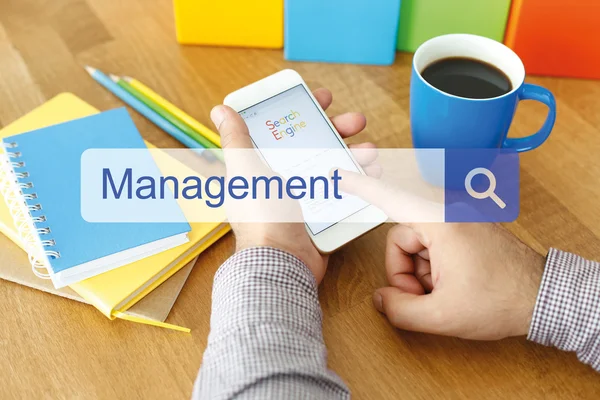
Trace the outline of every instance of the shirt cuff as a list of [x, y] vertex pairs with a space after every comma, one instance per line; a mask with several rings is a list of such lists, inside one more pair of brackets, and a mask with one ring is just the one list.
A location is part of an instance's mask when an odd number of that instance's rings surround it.
[[531, 323], [528, 339], [537, 343], [548, 346], [553, 346], [566, 351], [575, 351], [582, 362], [592, 365], [596, 369], [600, 369], [600, 264], [582, 258], [576, 255], [550, 248]]

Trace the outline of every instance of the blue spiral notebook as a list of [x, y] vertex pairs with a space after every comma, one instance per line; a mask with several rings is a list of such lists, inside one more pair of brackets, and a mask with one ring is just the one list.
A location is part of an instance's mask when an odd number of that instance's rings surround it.
[[[165, 223], [92, 223], [82, 219], [80, 186], [81, 170], [81, 156], [87, 149], [120, 148], [146, 148], [145, 144], [124, 107], [84, 118], [5, 138], [2, 143], [6, 154], [0, 167], [4, 175], [2, 190], [20, 235], [24, 240], [35, 274], [44, 278], [50, 278], [57, 289], [153, 255], [188, 242], [187, 232], [191, 229], [187, 222]], [[181, 213], [181, 221], [186, 221], [175, 200], [166, 203], [170, 213]], [[159, 169], [149, 155], [152, 168]]]

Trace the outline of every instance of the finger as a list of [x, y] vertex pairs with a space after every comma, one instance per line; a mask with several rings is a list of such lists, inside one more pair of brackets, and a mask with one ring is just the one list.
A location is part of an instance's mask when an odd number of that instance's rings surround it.
[[365, 129], [367, 121], [365, 116], [362, 113], [351, 112], [332, 117], [331, 120], [335, 127], [342, 137], [346, 138], [354, 136], [360, 132]]
[[247, 125], [239, 114], [229, 107], [224, 105], [220, 105], [213, 108], [211, 112], [211, 118], [218, 130], [221, 137], [221, 142], [223, 149], [232, 148], [253, 148]]
[[320, 88], [313, 91], [313, 95], [317, 100], [322, 108], [325, 110], [330, 106], [333, 100], [333, 97], [331, 92], [327, 89], [323, 88]]
[[432, 202], [410, 193], [399, 189], [383, 181], [364, 175], [340, 169], [338, 173], [340, 177], [339, 188], [342, 192], [360, 197], [367, 202], [378, 207], [396, 222], [408, 224], [418, 222], [438, 222], [443, 221], [444, 205]]
[[401, 329], [436, 334], [443, 334], [444, 330], [444, 324], [441, 315], [440, 308], [436, 303], [434, 295], [417, 295], [404, 292], [396, 287], [388, 287], [377, 290], [373, 296], [373, 303], [377, 310], [385, 314], [389, 321], [396, 327]]
[[418, 254], [413, 254], [413, 262], [415, 267], [415, 271], [414, 273], [417, 279], [427, 293], [431, 293], [434, 288], [431, 271], [431, 265], [429, 261], [423, 258]]
[[407, 224], [421, 223], [426, 222], [442, 222], [444, 219], [444, 204], [432, 201], [401, 189], [386, 182], [364, 175], [340, 169], [339, 172], [340, 179], [339, 184], [339, 189], [345, 193], [355, 195], [361, 198], [367, 202], [378, 207], [396, 222]]
[[392, 202], [394, 195], [393, 189], [389, 186], [378, 180], [353, 172], [339, 169], [338, 173], [341, 178], [339, 184], [340, 190], [349, 194], [359, 196], [364, 200], [380, 208], [389, 215], [394, 212], [395, 208]]
[[368, 142], [357, 144], [352, 144], [348, 146], [350, 149], [352, 154], [358, 163], [362, 166], [366, 166], [372, 163], [377, 160], [378, 156], [378, 152], [375, 144]]
[[377, 164], [374, 164], [363, 167], [363, 171], [369, 176], [377, 179], [381, 177], [383, 173], [383, 170], [381, 166]]
[[389, 231], [387, 238], [385, 263], [387, 279], [390, 285], [412, 294], [424, 294], [425, 290], [415, 275], [415, 265], [412, 255], [417, 253], [425, 248], [413, 230], [409, 227], [402, 225], [397, 225]]

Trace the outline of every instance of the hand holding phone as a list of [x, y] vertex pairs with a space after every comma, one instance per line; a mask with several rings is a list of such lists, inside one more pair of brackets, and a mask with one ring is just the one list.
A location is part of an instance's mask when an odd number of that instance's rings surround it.
[[[284, 70], [239, 90], [227, 96], [224, 102], [240, 114], [246, 126], [242, 128], [250, 137], [233, 141], [224, 136], [221, 141], [239, 146], [255, 146], [265, 163], [277, 173], [284, 174], [292, 170], [296, 174], [325, 174], [333, 168], [340, 168], [363, 174], [363, 169], [342, 140], [342, 136], [349, 137], [364, 129], [365, 119], [361, 114], [345, 114], [330, 121], [323, 109], [331, 104], [331, 94], [327, 91], [317, 91], [313, 96], [300, 76], [293, 70]], [[306, 232], [318, 250], [328, 254], [387, 220], [385, 213], [354, 196], [343, 196], [343, 198], [301, 202], [302, 211], [306, 220]], [[313, 153], [299, 150], [316, 149]], [[296, 153], [284, 150], [298, 150]]]
[[[327, 256], [322, 255], [313, 244], [304, 225], [297, 223], [278, 223], [266, 224], [234, 223], [233, 226], [236, 236], [238, 250], [256, 246], [270, 246], [284, 250], [300, 258], [310, 268], [318, 282], [322, 281], [327, 265]], [[227, 149], [238, 148], [252, 148], [253, 144], [247, 126], [237, 112], [226, 106], [218, 106], [212, 111], [211, 116], [221, 135], [223, 146], [227, 154]], [[342, 137], [346, 138], [356, 135], [364, 129], [366, 121], [363, 115], [358, 113], [348, 113], [333, 118], [333, 125], [336, 126]], [[314, 97], [321, 107], [325, 109], [332, 103], [332, 95], [327, 89], [319, 89], [314, 92]], [[369, 142], [350, 146], [351, 149], [370, 149], [375, 147]], [[242, 168], [245, 166], [231, 162], [227, 167]]]

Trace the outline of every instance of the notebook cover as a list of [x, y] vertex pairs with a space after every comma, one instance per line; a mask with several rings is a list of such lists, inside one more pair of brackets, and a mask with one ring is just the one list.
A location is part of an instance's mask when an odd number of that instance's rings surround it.
[[[119, 269], [102, 274], [103, 278], [99, 280], [93, 278], [82, 282], [77, 287], [79, 294], [109, 317], [112, 317], [112, 312], [117, 305], [121, 303], [141, 286], [164, 268], [168, 263], [163, 259], [161, 265], [159, 260], [149, 266], [134, 268], [139, 262], [129, 265], [124, 279], [122, 272], [115, 274]], [[98, 113], [96, 109], [70, 93], [62, 93], [0, 131], [0, 138], [20, 132]], [[200, 231], [205, 232], [213, 230], [206, 224], [192, 224], [192, 231], [189, 235], [190, 239], [201, 236]], [[11, 223], [12, 219], [4, 203], [0, 201], [0, 220], [6, 224]], [[216, 240], [231, 229], [228, 225], [214, 235], [211, 242]], [[173, 267], [171, 274], [183, 267], [185, 263], [180, 263]], [[210, 245], [206, 242], [205, 246], [201, 246], [193, 253], [198, 254]], [[167, 279], [170, 274], [167, 274], [155, 282], [154, 286]], [[107, 281], [117, 282], [121, 279], [121, 284], [117, 286], [111, 284], [103, 285]], [[142, 296], [137, 296], [134, 300], [129, 302], [129, 306], [135, 303]], [[194, 240], [184, 246], [194, 246]], [[135, 279], [130, 279], [132, 274], [136, 274]], [[30, 267], [27, 271], [33, 276]], [[120, 311], [125, 310], [127, 306], [123, 306]], [[214, 228], [220, 224], [212, 224]], [[148, 143], [148, 147], [154, 147]]]
[[[80, 162], [82, 153], [89, 148], [146, 148], [145, 144], [124, 107], [83, 118], [5, 138], [4, 143], [15, 142], [18, 147], [14, 150], [22, 153], [18, 160], [26, 163], [24, 169], [30, 176], [19, 179], [19, 183], [32, 182], [34, 187], [22, 191], [26, 193], [37, 193], [37, 199], [28, 201], [28, 204], [42, 204], [42, 210], [32, 212], [32, 216], [45, 216], [48, 221], [42, 225], [51, 227], [51, 233], [43, 237], [44, 241], [54, 239], [56, 245], [47, 249], [61, 252], [59, 258], [49, 260], [51, 271], [57, 273], [91, 261], [165, 238], [188, 232], [190, 228], [186, 222], [152, 224], [142, 223], [90, 223], [81, 218], [80, 189]], [[151, 170], [157, 169], [149, 154], [142, 167]], [[166, 212], [174, 214], [179, 212], [177, 202], [173, 200], [165, 207], [173, 207]], [[99, 270], [106, 273], [107, 268], [116, 268], [122, 265], [113, 265]]]
[[[17, 120], [6, 126], [0, 130], [0, 140], [10, 136], [64, 122], [98, 113], [99, 111], [70, 93], [61, 93]], [[9, 211], [4, 201], [0, 201], [0, 231], [10, 238], [14, 242], [21, 245], [20, 240], [14, 230], [14, 223]], [[0, 145], [0, 154], [4, 154], [4, 148]]]

